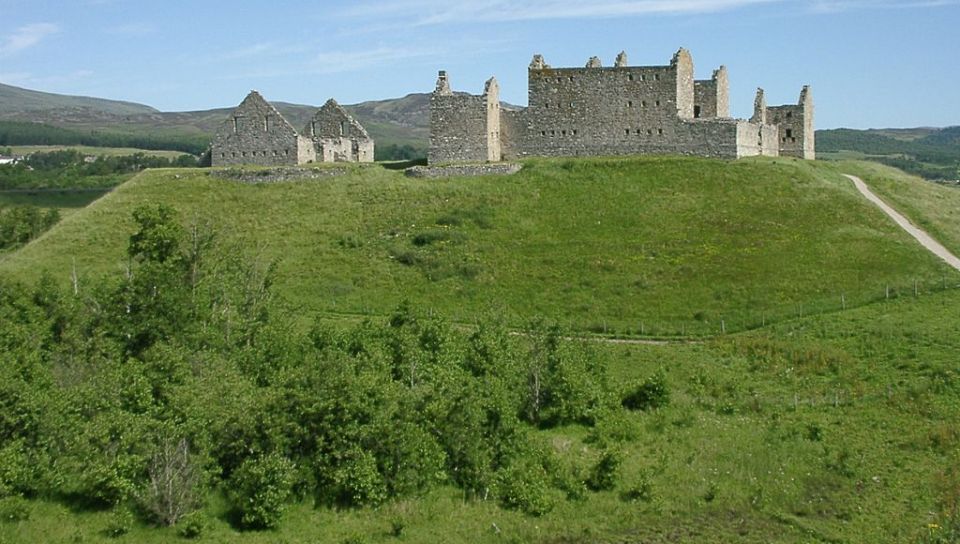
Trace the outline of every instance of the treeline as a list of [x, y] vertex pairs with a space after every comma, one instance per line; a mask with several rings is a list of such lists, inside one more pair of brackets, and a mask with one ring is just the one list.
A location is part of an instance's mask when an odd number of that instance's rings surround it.
[[99, 156], [89, 160], [86, 155], [75, 150], [32, 153], [16, 164], [0, 165], [0, 189], [73, 188], [111, 187], [125, 181], [130, 175], [147, 168], [182, 167], [195, 167], [199, 165], [199, 159], [192, 155], [184, 154], [174, 159], [152, 156], [141, 153], [123, 156]]
[[96, 147], [126, 147], [150, 150], [167, 150], [180, 151], [195, 155], [201, 155], [209, 146], [209, 138], [205, 136], [171, 136], [143, 135], [115, 132], [81, 131], [37, 123], [9, 121], [0, 121], [0, 146], [33, 145], [80, 145]]
[[[367, 506], [416, 495], [438, 485], [454, 485], [473, 500], [491, 500], [533, 515], [545, 514], [559, 501], [579, 499], [591, 490], [610, 489], [617, 481], [620, 462], [616, 447], [624, 408], [651, 409], [669, 400], [662, 376], [619, 393], [608, 382], [605, 360], [584, 343], [566, 340], [559, 328], [538, 324], [525, 336], [512, 336], [492, 319], [469, 333], [406, 305], [382, 322], [365, 322], [342, 331], [318, 321], [305, 328], [291, 321], [272, 296], [273, 265], [250, 263], [202, 226], [183, 228], [171, 208], [150, 205], [134, 211], [136, 230], [129, 239], [129, 268], [123, 275], [90, 282], [76, 277], [65, 290], [46, 277], [32, 288], [0, 283], [0, 494], [9, 505], [39, 495], [75, 504], [114, 509], [114, 534], [125, 532], [134, 517], [168, 525], [179, 524], [185, 535], [203, 531], [203, 502], [213, 492], [229, 499], [237, 527], [266, 528], [278, 525], [285, 505], [299, 499], [339, 507]], [[594, 451], [561, 458], [533, 432], [539, 427], [573, 423], [590, 427]]]
[[426, 159], [427, 151], [424, 147], [407, 144], [393, 144], [379, 145], [375, 145], [375, 161], [409, 161], [422, 159]]

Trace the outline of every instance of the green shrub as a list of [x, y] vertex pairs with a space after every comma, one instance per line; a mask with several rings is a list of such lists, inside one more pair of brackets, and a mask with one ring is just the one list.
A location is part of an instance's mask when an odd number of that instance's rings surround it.
[[334, 473], [334, 483], [338, 490], [338, 498], [340, 502], [354, 506], [377, 505], [387, 499], [387, 488], [382, 476], [378, 471], [376, 458], [370, 451], [357, 449], [349, 453], [348, 457]]
[[132, 528], [134, 521], [134, 517], [131, 511], [127, 508], [123, 506], [117, 506], [111, 513], [108, 519], [105, 529], [105, 534], [112, 538], [120, 537], [128, 533]]
[[590, 474], [587, 480], [587, 484], [589, 488], [595, 491], [609, 491], [615, 489], [617, 483], [619, 479], [619, 475], [622, 462], [622, 455], [618, 450], [608, 449], [602, 452], [597, 462], [591, 470]]
[[286, 504], [292, 493], [294, 466], [292, 462], [283, 456], [275, 453], [256, 458], [247, 459], [232, 475], [229, 482], [229, 492], [233, 506], [240, 516], [240, 524], [245, 527], [259, 529], [274, 528], [279, 524]]
[[30, 515], [30, 506], [28, 501], [20, 495], [13, 495], [6, 497], [0, 498], [0, 522], [17, 522], [29, 519]]
[[623, 499], [630, 502], [640, 502], [649, 503], [653, 501], [654, 497], [653, 488], [650, 476], [647, 472], [643, 472], [638, 478], [622, 495]]
[[626, 408], [633, 410], [645, 410], [656, 409], [668, 405], [670, 396], [664, 372], [660, 370], [652, 376], [630, 388], [622, 398], [622, 405]]
[[192, 512], [181, 519], [178, 524], [177, 529], [177, 533], [182, 537], [186, 539], [192, 539], [199, 538], [206, 531], [208, 522], [206, 516], [201, 512]]
[[517, 509], [532, 516], [540, 516], [549, 512], [555, 505], [554, 497], [550, 493], [547, 474], [541, 464], [525, 460], [499, 472], [498, 477], [498, 483], [500, 498], [505, 507]]

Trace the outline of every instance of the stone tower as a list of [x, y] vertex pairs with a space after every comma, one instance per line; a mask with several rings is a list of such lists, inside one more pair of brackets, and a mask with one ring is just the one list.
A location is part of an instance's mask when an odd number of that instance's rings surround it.
[[451, 92], [446, 71], [440, 71], [435, 89], [431, 96], [431, 132], [428, 159], [431, 164], [450, 162], [478, 162], [499, 161], [501, 157], [499, 85], [494, 77], [486, 82], [483, 94], [479, 96]]

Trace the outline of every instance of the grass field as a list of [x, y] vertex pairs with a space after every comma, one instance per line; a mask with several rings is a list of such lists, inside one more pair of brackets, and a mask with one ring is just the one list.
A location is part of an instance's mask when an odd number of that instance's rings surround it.
[[[543, 517], [531, 517], [482, 501], [464, 501], [452, 488], [440, 488], [426, 496], [366, 509], [335, 510], [304, 504], [293, 505], [278, 531], [238, 532], [228, 524], [222, 500], [212, 497], [207, 510], [208, 524], [200, 542], [412, 542], [581, 542], [668, 543], [952, 542], [929, 538], [960, 530], [960, 520], [946, 518], [943, 511], [960, 499], [960, 474], [950, 468], [960, 463], [960, 374], [955, 355], [960, 349], [960, 325], [955, 310], [960, 304], [960, 292], [954, 291], [918, 298], [904, 298], [836, 314], [792, 320], [761, 331], [733, 335], [699, 344], [659, 346], [601, 345], [614, 356], [613, 378], [624, 381], [645, 377], [665, 368], [672, 402], [654, 412], [635, 412], [600, 426], [607, 439], [619, 442], [624, 456], [620, 483], [614, 491], [588, 494], [582, 501], [564, 502]], [[73, 542], [104, 541], [110, 513], [72, 510], [56, 502], [32, 501], [28, 520], [0, 524], [0, 540], [7, 542]], [[561, 455], [596, 451], [587, 429], [574, 426], [541, 431], [539, 437]], [[138, 525], [116, 542], [165, 542], [178, 538], [174, 530]], [[624, 494], [644, 482], [647, 496], [632, 501]], [[399, 519], [404, 528], [400, 537], [392, 535], [392, 523]]]
[[868, 203], [832, 165], [791, 160], [745, 160], [733, 162], [683, 158], [614, 159], [531, 161], [518, 175], [432, 181], [411, 179], [376, 166], [350, 168], [347, 176], [305, 182], [249, 185], [217, 179], [200, 170], [154, 170], [140, 175], [0, 263], [0, 272], [25, 279], [47, 269], [65, 281], [74, 260], [81, 276], [121, 270], [133, 208], [142, 203], [165, 202], [178, 210], [186, 222], [206, 223], [261, 260], [278, 260], [279, 292], [306, 315], [383, 315], [406, 298], [458, 321], [469, 322], [480, 312], [499, 311], [514, 325], [523, 325], [531, 315], [545, 315], [580, 331], [652, 336], [713, 334], [756, 327], [777, 320], [858, 305], [900, 293], [932, 290], [955, 284], [958, 278]]
[[140, 153], [150, 156], [154, 156], [174, 159], [186, 153], [179, 151], [148, 150], [129, 148], [94, 147], [86, 146], [52, 145], [31, 145], [29, 146], [10, 146], [10, 148], [15, 155], [25, 155], [40, 152], [46, 152], [66, 150], [72, 150], [86, 155], [97, 156], [125, 156]]
[[928, 232], [955, 254], [960, 254], [960, 192], [955, 188], [928, 182], [891, 167], [869, 162], [854, 162], [844, 161], [836, 165], [837, 169], [857, 175], [866, 181], [874, 191], [913, 222]]

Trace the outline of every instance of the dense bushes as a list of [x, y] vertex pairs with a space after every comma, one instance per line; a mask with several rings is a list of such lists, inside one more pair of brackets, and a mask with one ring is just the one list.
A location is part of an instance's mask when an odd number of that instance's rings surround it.
[[186, 154], [174, 159], [147, 155], [143, 153], [121, 156], [99, 156], [91, 158], [75, 150], [56, 151], [32, 153], [19, 163], [8, 165], [0, 165], [0, 189], [75, 188], [97, 188], [114, 186], [124, 181], [132, 174], [148, 168], [185, 167], [195, 167], [199, 165], [197, 157]]
[[24, 245], [47, 230], [59, 221], [60, 217], [59, 211], [54, 208], [43, 210], [35, 206], [25, 205], [0, 208], [0, 250], [13, 249]]
[[[458, 485], [468, 497], [493, 500], [534, 515], [546, 513], [562, 497], [582, 494], [586, 484], [533, 437], [534, 426], [593, 422], [617, 407], [606, 381], [605, 364], [586, 344], [567, 340], [558, 328], [536, 323], [528, 335], [511, 337], [497, 322], [485, 322], [469, 334], [403, 305], [382, 324], [366, 322], [341, 331], [316, 323], [306, 332], [285, 318], [271, 296], [272, 265], [251, 265], [204, 227], [182, 228], [173, 209], [151, 205], [134, 211], [136, 227], [129, 244], [129, 269], [120, 277], [84, 281], [85, 289], [63, 291], [47, 278], [32, 289], [0, 284], [0, 494], [47, 494], [123, 512], [135, 504], [137, 515], [163, 525], [198, 518], [193, 512], [211, 491], [223, 492], [234, 507], [237, 525], [265, 529], [279, 524], [285, 503], [294, 496], [340, 507], [376, 505], [391, 499], [419, 494], [438, 484]], [[609, 488], [604, 472], [593, 487]]]
[[175, 150], [193, 154], [200, 154], [208, 147], [209, 138], [205, 136], [161, 136], [145, 134], [141, 135], [115, 132], [83, 131], [74, 130], [37, 123], [10, 121], [0, 121], [0, 146], [19, 145], [79, 145], [99, 147], [127, 147], [152, 150]]

